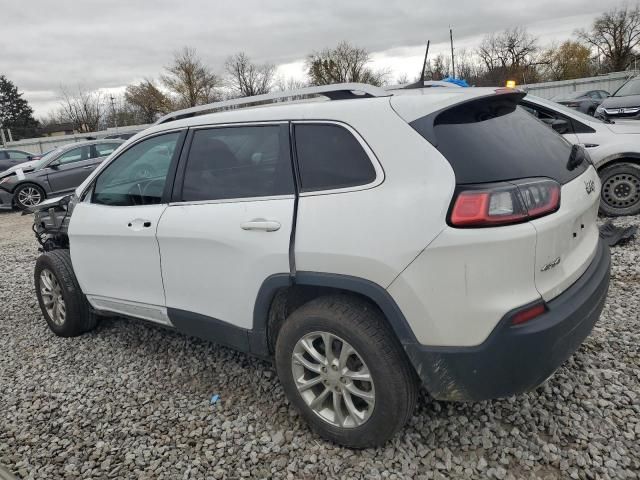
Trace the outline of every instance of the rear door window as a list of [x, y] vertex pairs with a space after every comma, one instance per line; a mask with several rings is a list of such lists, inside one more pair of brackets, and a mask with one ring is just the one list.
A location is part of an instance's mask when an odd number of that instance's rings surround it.
[[[483, 183], [535, 177], [548, 177], [565, 184], [579, 175], [587, 168], [586, 161], [570, 170], [569, 164], [572, 148], [571, 144], [543, 122], [537, 120], [530, 115], [532, 106], [528, 105], [529, 112], [517, 105], [518, 98], [505, 95], [498, 95], [463, 103], [438, 113], [429, 115], [411, 122], [411, 126], [428, 140], [434, 139], [436, 146], [449, 162], [454, 170], [458, 184]], [[536, 109], [541, 120], [558, 116]]]
[[295, 143], [300, 172], [301, 188], [303, 192], [337, 189], [369, 184], [376, 180], [376, 172], [368, 155], [353, 134], [343, 127], [335, 124], [296, 124], [295, 129]]
[[91, 158], [91, 148], [88, 144], [84, 146], [72, 149], [61, 155], [55, 162], [61, 164], [66, 164], [89, 159]]
[[221, 127], [198, 130], [194, 132], [185, 169], [181, 197], [181, 201], [199, 201], [277, 196], [295, 193], [289, 147], [288, 127], [281, 125], [261, 125], [255, 126]]
[[29, 156], [27, 153], [18, 151], [9, 151], [9, 156], [11, 159], [28, 160]]

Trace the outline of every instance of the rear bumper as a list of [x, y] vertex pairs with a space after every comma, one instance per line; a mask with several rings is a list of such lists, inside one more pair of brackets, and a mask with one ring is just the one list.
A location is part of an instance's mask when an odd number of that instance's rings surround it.
[[13, 194], [2, 189], [0, 189], [0, 210], [7, 209], [12, 209], [13, 207]]
[[476, 347], [429, 347], [417, 344], [405, 345], [405, 349], [418, 374], [432, 396], [437, 399], [446, 400], [475, 401], [505, 397], [531, 390], [543, 382], [576, 350], [591, 331], [603, 308], [609, 286], [610, 256], [608, 247], [600, 240], [596, 255], [588, 269], [571, 287], [548, 303], [548, 312], [521, 326], [511, 326], [511, 312], [503, 318], [485, 342]]

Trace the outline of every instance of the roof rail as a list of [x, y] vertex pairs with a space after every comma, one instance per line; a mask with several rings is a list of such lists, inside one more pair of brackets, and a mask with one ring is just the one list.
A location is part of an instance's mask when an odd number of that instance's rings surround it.
[[173, 112], [161, 117], [155, 124], [155, 125], [190, 117], [207, 112], [212, 112], [238, 106], [255, 106], [262, 103], [274, 103], [275, 100], [281, 99], [322, 95], [332, 100], [359, 98], [382, 97], [390, 96], [393, 94], [383, 89], [368, 84], [358, 83], [344, 83], [338, 84], [308, 87], [286, 91], [270, 93], [234, 99], [197, 106]]

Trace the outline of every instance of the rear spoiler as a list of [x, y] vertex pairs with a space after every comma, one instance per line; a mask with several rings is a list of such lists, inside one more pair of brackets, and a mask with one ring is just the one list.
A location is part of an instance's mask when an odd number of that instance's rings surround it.
[[434, 127], [439, 123], [463, 123], [464, 117], [469, 114], [474, 110], [478, 110], [478, 114], [491, 115], [491, 110], [489, 107], [497, 105], [503, 105], [515, 109], [519, 102], [526, 96], [526, 92], [519, 90], [504, 88], [495, 89], [495, 93], [464, 100], [453, 104], [410, 122], [411, 127], [419, 130], [425, 139], [426, 139], [435, 147], [437, 147], [437, 140]]

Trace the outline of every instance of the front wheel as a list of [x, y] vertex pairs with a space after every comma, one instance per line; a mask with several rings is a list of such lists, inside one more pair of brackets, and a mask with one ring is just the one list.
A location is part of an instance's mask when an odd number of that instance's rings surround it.
[[300, 307], [283, 324], [276, 341], [276, 368], [287, 396], [307, 421], [322, 437], [339, 444], [355, 448], [364, 448], [382, 445], [404, 426], [413, 412], [417, 395], [417, 383], [415, 375], [393, 333], [377, 309], [361, 299], [338, 295], [318, 298]]
[[41, 203], [45, 198], [45, 192], [40, 186], [33, 184], [22, 184], [17, 187], [14, 192], [14, 204], [21, 210], [25, 210], [29, 208], [34, 207]]
[[70, 255], [68, 250], [54, 250], [43, 254], [37, 259], [34, 274], [34, 278], [37, 297], [44, 317], [49, 327], [56, 335], [64, 337], [77, 336], [94, 328], [97, 322], [97, 317], [90, 309], [87, 301], [79, 286], [72, 267]]
[[602, 186], [600, 210], [603, 214], [610, 216], [635, 215], [640, 213], [640, 166], [630, 163], [619, 163], [605, 168], [599, 172], [601, 180]]

